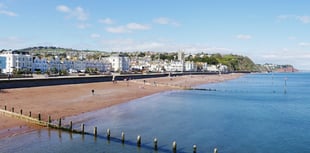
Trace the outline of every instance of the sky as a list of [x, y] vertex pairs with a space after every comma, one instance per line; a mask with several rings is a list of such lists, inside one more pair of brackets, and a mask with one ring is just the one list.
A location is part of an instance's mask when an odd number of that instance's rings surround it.
[[306, 0], [186, 0], [182, 1], [177, 0], [54, 0], [0, 0], [0, 49], [18, 49], [39, 46], [51, 46], [78, 49], [84, 49], [106, 51], [142, 51], [175, 52], [181, 50], [187, 53], [208, 53], [237, 54], [250, 57], [257, 64], [271, 63], [278, 64], [291, 64], [302, 70], [310, 70], [310, 1]]

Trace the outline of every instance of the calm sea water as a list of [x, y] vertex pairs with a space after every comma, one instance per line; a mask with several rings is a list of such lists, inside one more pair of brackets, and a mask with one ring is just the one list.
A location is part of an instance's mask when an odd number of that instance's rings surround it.
[[[95, 112], [87, 113], [79, 116], [67, 118], [65, 122], [72, 120], [76, 123], [73, 128], [80, 129], [80, 123], [85, 123], [86, 131], [92, 132], [94, 126], [98, 127], [99, 137], [95, 138], [89, 135], [72, 134], [55, 130], [43, 129], [9, 138], [0, 140], [0, 152], [30, 153], [41, 152], [88, 152], [111, 153], [167, 153], [172, 152], [171, 146], [173, 141], [177, 141], [177, 152], [191, 153], [193, 144], [197, 144], [197, 152], [212, 153], [214, 148], [218, 148], [219, 152], [232, 153], [310, 153], [310, 73], [297, 73], [287, 74], [281, 74], [253, 74], [222, 83], [203, 85], [198, 87], [217, 89], [217, 91], [171, 91], [157, 94]], [[159, 151], [153, 151], [153, 140], [156, 136], [158, 140]], [[136, 145], [137, 134], [142, 136], [142, 145], [139, 149]], [[105, 137], [107, 128], [111, 129], [112, 138], [109, 142]], [[125, 132], [125, 145], [120, 140], [122, 131]]]

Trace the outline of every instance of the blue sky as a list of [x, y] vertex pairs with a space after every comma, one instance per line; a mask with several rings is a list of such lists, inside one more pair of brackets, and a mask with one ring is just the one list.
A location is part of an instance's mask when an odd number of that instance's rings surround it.
[[209, 53], [230, 53], [248, 56], [257, 63], [293, 64], [296, 68], [310, 70], [310, 1], [304, 0], [210, 0], [193, 0], [189, 1], [171, 0], [95, 0], [88, 1], [84, 0], [64, 0], [60, 1], [40, 0], [0, 0], [0, 49], [16, 49], [37, 46], [52, 46], [79, 49], [85, 49], [111, 51], [174, 51], [183, 50], [188, 53], [204, 52]]

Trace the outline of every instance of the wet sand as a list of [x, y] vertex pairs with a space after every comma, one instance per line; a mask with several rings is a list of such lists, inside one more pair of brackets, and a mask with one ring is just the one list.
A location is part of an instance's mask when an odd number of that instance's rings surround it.
[[[180, 90], [179, 86], [195, 86], [201, 84], [220, 82], [237, 78], [244, 74], [224, 74], [222, 75], [192, 75], [173, 77], [152, 78], [126, 81], [117, 81], [117, 83], [107, 82], [70, 85], [49, 86], [43, 87], [23, 88], [2, 90], [0, 94], [0, 108], [3, 109], [6, 104], [8, 110], [11, 110], [13, 106], [16, 113], [22, 109], [24, 114], [28, 115], [31, 110], [32, 117], [37, 117], [39, 112], [41, 115], [43, 120], [47, 120], [49, 114], [54, 119], [64, 118], [70, 116], [72, 116], [109, 107], [115, 105], [160, 92], [172, 90]], [[38, 127], [29, 126], [26, 122], [13, 118], [0, 115], [0, 139], [3, 138], [13, 136], [17, 134], [26, 132]], [[93, 89], [95, 93], [91, 93]]]

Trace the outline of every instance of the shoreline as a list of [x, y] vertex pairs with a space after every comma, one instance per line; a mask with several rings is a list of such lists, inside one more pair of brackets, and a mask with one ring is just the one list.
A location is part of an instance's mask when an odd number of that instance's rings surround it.
[[[107, 82], [81, 84], [52, 86], [25, 88], [7, 89], [0, 92], [0, 108], [3, 109], [6, 104], [8, 110], [11, 110], [13, 106], [16, 113], [23, 109], [24, 114], [28, 114], [30, 110], [35, 118], [40, 112], [42, 115], [42, 120], [47, 120], [49, 114], [53, 120], [82, 114], [86, 112], [91, 112], [134, 100], [157, 93], [172, 90], [180, 90], [185, 87], [192, 87], [203, 84], [214, 83], [221, 82], [238, 78], [244, 75], [239, 73], [230, 73], [232, 74], [212, 75], [191, 75], [172, 77], [166, 77], [141, 79], [126, 81], [118, 81], [117, 83]], [[40, 128], [23, 121], [1, 115], [0, 116], [0, 139], [12, 136], [29, 131], [33, 131], [33, 128]], [[95, 93], [91, 93], [93, 89]]]

